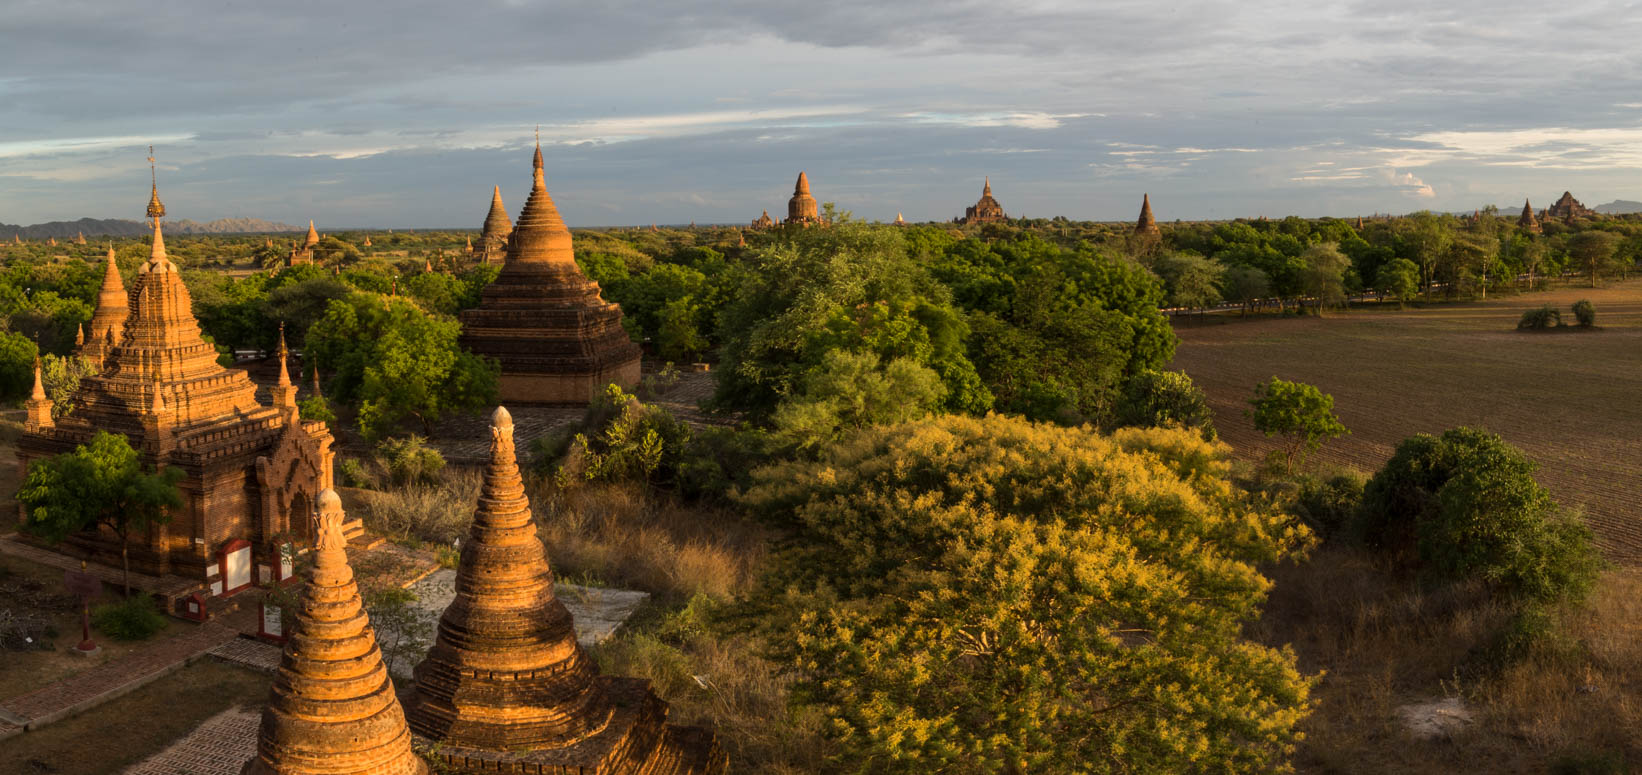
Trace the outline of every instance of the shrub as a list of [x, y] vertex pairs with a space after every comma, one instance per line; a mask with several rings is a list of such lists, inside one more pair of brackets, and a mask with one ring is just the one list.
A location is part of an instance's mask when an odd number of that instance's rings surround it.
[[364, 465], [357, 458], [344, 458], [341, 462], [339, 468], [340, 477], [344, 486], [353, 488], [368, 489], [374, 486]]
[[675, 482], [684, 447], [689, 442], [691, 434], [689, 427], [658, 406], [646, 406], [614, 384], [609, 384], [603, 394], [591, 404], [583, 423], [584, 432], [576, 434], [556, 478], [563, 484], [581, 481], [643, 481], [658, 485], [669, 485]]
[[1365, 483], [1362, 477], [1352, 472], [1327, 477], [1305, 476], [1300, 478], [1291, 509], [1294, 514], [1324, 538], [1335, 536], [1350, 525], [1361, 507]]
[[425, 438], [413, 435], [388, 439], [379, 443], [376, 449], [376, 458], [388, 475], [390, 481], [397, 485], [414, 484], [432, 484], [437, 482], [446, 462], [437, 450], [427, 445]]
[[336, 422], [335, 414], [330, 408], [327, 400], [322, 396], [313, 396], [298, 401], [299, 416], [305, 420], [314, 420], [332, 424]]
[[1189, 376], [1183, 372], [1147, 370], [1134, 375], [1126, 383], [1123, 396], [1116, 409], [1116, 418], [1118, 426], [1172, 426], [1198, 429], [1207, 441], [1217, 439], [1204, 391], [1193, 383]]
[[1594, 306], [1589, 300], [1581, 300], [1573, 304], [1572, 310], [1579, 326], [1588, 328], [1594, 326], [1596, 317]]
[[1517, 328], [1521, 330], [1541, 330], [1562, 326], [1560, 311], [1547, 305], [1542, 307], [1524, 312], [1519, 321]]
[[119, 641], [136, 641], [145, 639], [164, 629], [167, 623], [165, 617], [148, 594], [139, 593], [119, 601], [98, 606], [92, 610], [92, 623], [96, 629]]
[[1463, 427], [1446, 431], [1440, 439], [1421, 434], [1402, 442], [1386, 465], [1365, 486], [1361, 516], [1361, 534], [1367, 543], [1411, 556], [1429, 573], [1452, 580], [1478, 579], [1509, 595], [1533, 600], [1580, 599], [1589, 591], [1600, 565], [1587, 528], [1576, 518], [1560, 509], [1531, 475], [1536, 467], [1521, 451], [1486, 431]]
[[1270, 771], [1284, 768], [1314, 681], [1297, 672], [1294, 653], [1245, 640], [1241, 630], [1258, 615], [1269, 583], [1257, 566], [1299, 553], [1308, 533], [1280, 514], [1252, 507], [1229, 481], [1228, 449], [1183, 429], [1128, 429], [1112, 435], [994, 415], [983, 418], [949, 416], [865, 430], [821, 450], [818, 458], [760, 468], [742, 499], [767, 517], [794, 527], [790, 547], [766, 579], [766, 623], [773, 650], [797, 672], [796, 698], [828, 715], [844, 772]]

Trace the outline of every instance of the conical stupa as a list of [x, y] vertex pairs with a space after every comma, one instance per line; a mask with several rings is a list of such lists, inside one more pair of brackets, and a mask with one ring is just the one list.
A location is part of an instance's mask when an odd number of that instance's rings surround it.
[[317, 536], [312, 567], [294, 610], [288, 611], [287, 640], [267, 705], [263, 710], [256, 754], [241, 768], [241, 775], [427, 775], [428, 765], [412, 750], [412, 737], [389, 676], [345, 552], [344, 517], [340, 498], [329, 488], [317, 497]]
[[482, 290], [480, 306], [461, 312], [462, 345], [473, 353], [498, 360], [500, 367], [499, 395], [504, 402], [585, 405], [607, 384], [615, 383], [627, 389], [637, 384], [640, 376], [640, 351], [621, 325], [621, 308], [602, 299], [597, 282], [588, 281], [574, 261], [572, 238], [546, 188], [539, 146], [533, 161], [533, 188], [508, 239], [506, 257], [496, 280]]
[[508, 238], [513, 228], [500, 195], [499, 186], [495, 186], [489, 210], [484, 221], [479, 248], [480, 260], [486, 263], [499, 264], [505, 261]]
[[1537, 219], [1529, 201], [1525, 199], [1524, 207], [1521, 215], [1519, 219], [1519, 227], [1525, 231], [1532, 233], [1542, 233], [1542, 228]]
[[102, 283], [98, 295], [96, 307], [89, 323], [89, 333], [78, 352], [100, 364], [107, 354], [106, 344], [110, 337], [117, 342], [122, 340], [129, 311], [128, 294], [116, 264], [115, 250], [110, 243], [105, 258], [105, 264]]
[[1134, 232], [1135, 234], [1153, 236], [1160, 235], [1160, 230], [1155, 221], [1149, 201], [1149, 194], [1143, 194], [1143, 205]]
[[453, 599], [439, 620], [436, 639], [425, 660], [415, 668], [416, 684], [405, 705], [412, 731], [429, 740], [444, 764], [458, 772], [697, 773], [722, 772], [726, 761], [709, 731], [666, 726], [667, 707], [644, 680], [602, 676], [578, 643], [570, 613], [555, 596], [554, 581], [518, 471], [511, 415], [500, 406], [492, 416], [490, 460], [469, 534], [461, 549]]
[[794, 192], [788, 203], [788, 217], [783, 221], [783, 225], [809, 225], [818, 224], [822, 221], [819, 216], [818, 205], [810, 190], [810, 185], [806, 173], [801, 170], [796, 182]]

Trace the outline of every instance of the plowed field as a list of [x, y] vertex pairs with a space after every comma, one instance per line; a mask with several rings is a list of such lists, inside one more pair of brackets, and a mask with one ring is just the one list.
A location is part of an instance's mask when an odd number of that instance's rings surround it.
[[[1319, 455], [1321, 462], [1373, 472], [1386, 460], [1400, 440], [1418, 432], [1437, 433], [1457, 425], [1485, 426], [1526, 451], [1541, 467], [1537, 477], [1562, 504], [1582, 509], [1604, 551], [1615, 561], [1642, 565], [1642, 280], [1596, 289], [1575, 287], [1481, 302], [1401, 311], [1371, 309], [1323, 317], [1178, 324], [1181, 342], [1173, 366], [1186, 372], [1207, 392], [1220, 433], [1245, 458], [1258, 461], [1277, 445], [1254, 430], [1244, 411], [1255, 384], [1271, 376], [1313, 384], [1334, 396], [1336, 412], [1352, 434], [1327, 443]], [[1551, 303], [1572, 323], [1571, 303], [1590, 298], [1597, 310], [1599, 331], [1530, 334], [1513, 331], [1519, 315], [1528, 308]]]

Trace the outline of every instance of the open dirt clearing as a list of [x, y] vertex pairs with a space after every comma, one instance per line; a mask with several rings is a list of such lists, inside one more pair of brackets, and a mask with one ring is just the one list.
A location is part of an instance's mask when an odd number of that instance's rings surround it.
[[[1244, 411], [1255, 384], [1272, 376], [1314, 384], [1334, 396], [1336, 412], [1352, 435], [1327, 443], [1317, 459], [1323, 464], [1374, 471], [1387, 459], [1399, 441], [1418, 432], [1435, 433], [1460, 425], [1484, 426], [1525, 450], [1541, 467], [1537, 478], [1565, 505], [1583, 509], [1601, 547], [1616, 561], [1642, 564], [1642, 402], [1642, 281], [1634, 280], [1598, 289], [1571, 287], [1474, 303], [1405, 310], [1364, 310], [1318, 318], [1240, 320], [1230, 317], [1176, 326], [1181, 342], [1172, 368], [1185, 370], [1207, 393], [1220, 432], [1242, 457], [1258, 461], [1277, 445], [1254, 430]], [[1523, 310], [1551, 303], [1572, 323], [1571, 303], [1588, 298], [1596, 306], [1598, 331], [1519, 333], [1513, 329]]]

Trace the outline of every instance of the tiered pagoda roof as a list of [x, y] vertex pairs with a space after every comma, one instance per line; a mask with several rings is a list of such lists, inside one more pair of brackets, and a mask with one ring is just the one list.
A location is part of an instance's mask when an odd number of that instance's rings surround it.
[[106, 253], [104, 274], [95, 309], [87, 327], [80, 353], [100, 363], [107, 354], [109, 342], [123, 341], [124, 328], [129, 312], [128, 294], [116, 264], [114, 248], [110, 245]]
[[412, 737], [389, 676], [345, 552], [344, 518], [340, 497], [328, 488], [317, 497], [318, 526], [312, 567], [288, 625], [288, 637], [261, 724], [256, 755], [245, 763], [240, 775], [427, 775], [427, 763], [412, 750]]
[[964, 217], [959, 221], [964, 224], [977, 224], [1001, 221], [1007, 218], [1000, 203], [993, 197], [988, 176], [984, 181], [982, 195], [975, 205], [967, 208]]
[[462, 345], [476, 354], [498, 360], [501, 371], [499, 390], [503, 401], [531, 403], [587, 404], [595, 391], [612, 382], [630, 387], [638, 381], [640, 352], [621, 325], [621, 308], [602, 299], [598, 284], [584, 277], [574, 260], [572, 238], [545, 186], [540, 147], [533, 159], [533, 187], [508, 240], [506, 258], [496, 279], [482, 291], [479, 307], [462, 312]]
[[1531, 233], [1542, 233], [1542, 228], [1537, 219], [1534, 211], [1529, 200], [1525, 199], [1524, 207], [1521, 215], [1519, 218], [1519, 227]]
[[411, 730], [430, 741], [444, 763], [459, 772], [694, 773], [723, 772], [726, 760], [709, 732], [666, 726], [667, 707], [642, 679], [604, 677], [578, 643], [570, 613], [555, 596], [553, 576], [518, 473], [511, 415], [502, 407], [493, 413], [491, 455], [469, 536], [462, 546], [453, 599], [439, 621], [435, 644], [415, 671], [416, 685], [406, 704]]

